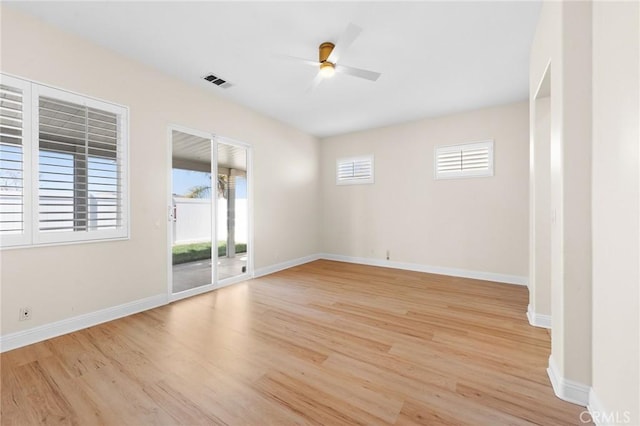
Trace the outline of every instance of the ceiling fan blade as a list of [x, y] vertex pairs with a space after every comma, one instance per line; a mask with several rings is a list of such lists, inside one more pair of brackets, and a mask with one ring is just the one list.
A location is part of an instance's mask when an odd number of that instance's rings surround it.
[[299, 62], [302, 63], [309, 65], [316, 66], [316, 67], [320, 65], [321, 64], [317, 61], [309, 60], [284, 54], [274, 53], [273, 56], [277, 58], [282, 59]]
[[315, 88], [316, 89], [324, 79], [322, 76], [320, 72], [319, 71], [316, 75], [316, 76], [307, 90], [308, 93], [312, 92]]
[[340, 36], [327, 60], [328, 61], [335, 64], [339, 59], [341, 54], [354, 42], [363, 29], [353, 23], [349, 23], [344, 33]]
[[371, 71], [342, 65], [335, 65], [334, 68], [336, 72], [350, 75], [356, 77], [366, 79], [371, 81], [375, 81], [379, 78], [381, 74], [376, 72]]

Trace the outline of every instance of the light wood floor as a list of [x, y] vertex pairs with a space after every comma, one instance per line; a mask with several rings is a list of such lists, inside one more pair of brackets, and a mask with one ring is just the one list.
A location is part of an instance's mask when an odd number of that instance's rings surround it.
[[497, 425], [506, 424], [577, 425], [582, 408], [555, 398], [545, 371], [550, 345], [547, 331], [529, 326], [526, 320], [527, 292], [525, 287], [325, 261], [312, 263], [20, 349], [2, 354], [1, 425], [71, 424], [88, 425], [206, 424], [253, 425], [321, 424], [328, 425], [365, 424], [442, 424]]

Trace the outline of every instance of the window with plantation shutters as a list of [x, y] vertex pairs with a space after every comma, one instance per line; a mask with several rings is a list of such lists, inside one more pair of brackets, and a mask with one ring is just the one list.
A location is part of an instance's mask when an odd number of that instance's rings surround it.
[[[3, 192], [0, 192], [0, 235], [3, 245], [45, 244], [121, 238], [128, 237], [126, 141], [127, 108], [60, 90], [28, 82], [31, 96], [22, 96], [22, 124], [14, 118], [18, 97], [14, 94], [20, 87], [2, 84], [2, 114], [1, 175]], [[10, 233], [20, 233], [25, 236], [22, 241], [9, 241]], [[29, 133], [28, 120], [32, 123], [33, 133]], [[8, 113], [12, 116], [5, 117], [5, 97]], [[2, 75], [3, 82], [9, 78]], [[28, 156], [34, 160], [25, 161]], [[17, 176], [11, 180], [8, 175]]]
[[475, 177], [493, 176], [493, 140], [456, 145], [435, 147], [434, 164], [435, 178], [439, 179]]
[[122, 212], [118, 200], [120, 185], [118, 174], [118, 116], [110, 112], [47, 97], [39, 97], [39, 230], [48, 232], [57, 231], [83, 231], [118, 228], [122, 221]]
[[22, 80], [6, 76], [2, 76], [0, 80], [0, 244], [5, 245], [23, 244], [28, 242], [29, 230], [25, 223], [28, 216], [29, 198], [30, 191], [29, 183], [25, 174], [25, 167], [30, 157], [28, 147], [30, 128], [29, 114], [25, 114], [25, 105], [28, 105], [30, 98], [30, 85]]
[[340, 185], [363, 184], [369, 184], [374, 182], [374, 166], [373, 155], [368, 156], [342, 158], [338, 159], [336, 165], [336, 184]]

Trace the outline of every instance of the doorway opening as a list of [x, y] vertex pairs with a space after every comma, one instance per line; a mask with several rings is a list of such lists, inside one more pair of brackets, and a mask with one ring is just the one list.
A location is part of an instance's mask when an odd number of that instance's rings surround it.
[[535, 94], [532, 112], [533, 124], [533, 136], [530, 143], [530, 216], [529, 267], [529, 287], [530, 297], [527, 315], [531, 324], [537, 326], [551, 329], [552, 299], [553, 242], [554, 216], [552, 207], [553, 189], [551, 182], [551, 166], [553, 159], [551, 131], [551, 66], [549, 62]]

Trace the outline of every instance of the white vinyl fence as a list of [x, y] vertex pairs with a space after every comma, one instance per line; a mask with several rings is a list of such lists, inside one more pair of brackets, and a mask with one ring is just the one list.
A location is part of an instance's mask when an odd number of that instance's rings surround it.
[[[70, 190], [49, 190], [46, 195], [39, 195], [38, 204], [33, 208], [37, 208], [40, 216], [39, 231], [45, 231], [54, 229], [74, 230], [74, 213], [75, 209], [73, 196], [69, 194]], [[97, 197], [90, 191], [87, 209], [88, 229], [91, 230], [113, 228], [117, 227], [118, 223], [116, 210], [118, 203], [118, 193], [102, 193]], [[23, 223], [23, 206], [22, 202], [23, 192], [14, 190], [2, 190], [0, 194], [0, 232], [8, 234], [22, 232]], [[44, 218], [49, 222], [43, 222]]]
[[[173, 224], [173, 244], [177, 245], [211, 241], [212, 237], [211, 199], [201, 199], [174, 197], [173, 200], [176, 218]], [[247, 227], [248, 222], [247, 199], [236, 199], [235, 206], [235, 239], [236, 243], [247, 243], [247, 236], [248, 232]], [[227, 200], [221, 197], [218, 201], [217, 228], [218, 226], [218, 241], [226, 240], [227, 236]]]

